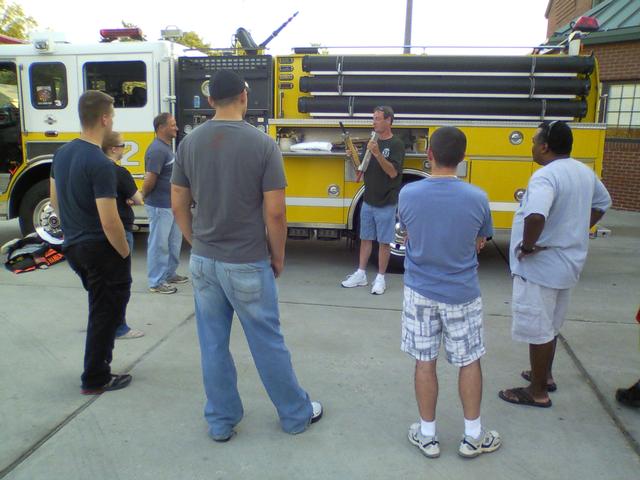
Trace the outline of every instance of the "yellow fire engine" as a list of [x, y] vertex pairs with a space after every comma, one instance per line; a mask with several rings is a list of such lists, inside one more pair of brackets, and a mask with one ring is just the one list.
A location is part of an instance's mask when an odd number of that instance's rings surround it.
[[[0, 46], [0, 217], [19, 218], [24, 234], [40, 226], [54, 230], [59, 226], [48, 205], [48, 178], [52, 155], [59, 146], [80, 134], [76, 108], [79, 96], [87, 89], [103, 90], [115, 98], [115, 127], [126, 139], [127, 149], [123, 163], [139, 181], [144, 173], [144, 153], [153, 138], [152, 117], [165, 110], [175, 114], [180, 130], [178, 141], [214, 114], [207, 102], [208, 82], [217, 69], [230, 68], [244, 76], [251, 89], [247, 120], [273, 137], [283, 152], [287, 181], [287, 211], [290, 238], [356, 238], [363, 186], [346, 154], [341, 121], [354, 141], [364, 144], [370, 135], [372, 110], [378, 105], [391, 105], [396, 113], [393, 130], [405, 143], [404, 184], [429, 176], [430, 167], [425, 153], [431, 133], [441, 125], [458, 125], [468, 137], [468, 150], [457, 176], [488, 192], [495, 228], [510, 228], [512, 217], [535, 166], [531, 158], [531, 139], [540, 120], [565, 120], [571, 122], [575, 138], [573, 156], [601, 174], [605, 127], [597, 121], [599, 83], [595, 58], [582, 55], [468, 56], [423, 55], [327, 54], [315, 48], [294, 49], [291, 55], [273, 56], [265, 54], [265, 42], [258, 46], [245, 29], [237, 30], [235, 47], [204, 55], [168, 41], [109, 41], [135, 31], [103, 31], [104, 42], [92, 45], [75, 45], [58, 42], [54, 37], [36, 38], [29, 44]], [[401, 234], [391, 248], [397, 262], [404, 255]]]

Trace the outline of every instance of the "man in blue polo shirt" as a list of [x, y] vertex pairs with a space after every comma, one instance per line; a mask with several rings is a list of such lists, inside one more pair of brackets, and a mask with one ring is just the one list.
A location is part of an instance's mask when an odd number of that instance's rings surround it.
[[182, 235], [174, 220], [173, 214], [171, 210], [171, 198], [170, 181], [175, 159], [175, 155], [172, 148], [172, 140], [177, 136], [177, 125], [174, 117], [168, 113], [162, 113], [154, 118], [153, 124], [156, 137], [145, 153], [145, 176], [141, 192], [144, 198], [145, 206], [149, 219], [149, 230], [147, 254], [147, 269], [149, 290], [154, 293], [169, 294], [176, 293], [177, 289], [174, 284], [186, 283], [189, 278], [176, 274], [178, 263], [182, 241]]
[[87, 91], [80, 98], [78, 107], [82, 132], [80, 138], [72, 141], [59, 149], [54, 156], [51, 172], [50, 195], [52, 205], [59, 214], [64, 234], [63, 251], [71, 267], [80, 277], [88, 293], [89, 309], [84, 361], [84, 371], [81, 377], [83, 394], [91, 395], [124, 388], [131, 382], [131, 375], [114, 375], [109, 371], [116, 330], [123, 321], [130, 294], [131, 279], [130, 270], [130, 253], [123, 225], [118, 214], [116, 201], [117, 187], [115, 171], [111, 162], [101, 150], [103, 139], [112, 130], [114, 111], [113, 98], [99, 91]]
[[401, 223], [407, 232], [401, 348], [415, 359], [415, 389], [420, 421], [411, 425], [408, 434], [409, 441], [420, 449], [425, 456], [432, 458], [440, 456], [440, 448], [436, 428], [436, 407], [438, 392], [436, 365], [440, 344], [443, 337], [448, 362], [459, 368], [459, 389], [464, 417], [464, 434], [458, 450], [460, 456], [469, 458], [494, 451], [501, 446], [501, 438], [497, 432], [482, 429], [480, 407], [482, 395], [482, 377], [480, 358], [486, 353], [483, 341], [482, 303], [477, 272], [477, 253], [492, 233], [491, 215], [486, 192], [455, 177], [457, 166], [464, 158], [466, 147], [466, 137], [462, 131], [454, 127], [441, 127], [433, 133], [428, 151], [432, 169], [430, 178], [404, 186], [399, 195], [399, 215]]

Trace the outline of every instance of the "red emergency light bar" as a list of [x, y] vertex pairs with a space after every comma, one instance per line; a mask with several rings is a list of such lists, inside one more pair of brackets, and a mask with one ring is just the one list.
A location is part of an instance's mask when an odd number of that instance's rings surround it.
[[599, 30], [599, 25], [598, 20], [594, 17], [582, 16], [575, 21], [576, 22], [571, 22], [571, 28], [573, 31], [592, 32]]
[[0, 44], [22, 44], [27, 43], [23, 40], [19, 39], [2, 34], [0, 34]]
[[141, 28], [135, 28], [109, 29], [101, 29], [100, 33], [103, 42], [110, 42], [116, 40], [120, 38], [129, 38], [133, 40], [144, 40]]

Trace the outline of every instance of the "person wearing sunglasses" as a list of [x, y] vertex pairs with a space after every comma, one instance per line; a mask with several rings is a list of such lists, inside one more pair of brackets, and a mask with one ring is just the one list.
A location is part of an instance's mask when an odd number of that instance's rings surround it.
[[[133, 234], [133, 227], [135, 216], [131, 205], [143, 205], [142, 197], [130, 172], [119, 164], [123, 157], [125, 149], [125, 144], [122, 135], [114, 130], [105, 136], [102, 145], [102, 149], [105, 154], [114, 164], [116, 170], [117, 192], [117, 196], [116, 200], [118, 212], [123, 224], [127, 241], [129, 245], [130, 252], [133, 252], [134, 241]], [[131, 339], [143, 337], [145, 333], [140, 330], [130, 328], [126, 321], [126, 316], [124, 316], [116, 331], [116, 339]]]
[[541, 166], [530, 178], [526, 192], [514, 217], [510, 245], [510, 266], [513, 279], [512, 306], [512, 339], [529, 344], [530, 369], [521, 373], [522, 378], [531, 382], [527, 387], [506, 389], [499, 392], [499, 397], [509, 403], [547, 408], [552, 405], [548, 392], [556, 391], [557, 386], [552, 375], [552, 367], [558, 334], [565, 320], [572, 288], [576, 285], [586, 260], [590, 230], [602, 217], [611, 204], [610, 195], [593, 170], [580, 161], [571, 158], [573, 135], [570, 126], [560, 120], [540, 124], [533, 138], [532, 159]]

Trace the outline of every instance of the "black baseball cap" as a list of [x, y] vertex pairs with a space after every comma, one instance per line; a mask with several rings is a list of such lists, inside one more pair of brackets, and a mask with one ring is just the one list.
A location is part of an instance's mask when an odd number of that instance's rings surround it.
[[239, 95], [243, 90], [248, 89], [248, 86], [242, 77], [233, 71], [229, 70], [218, 70], [209, 83], [209, 94], [213, 100], [221, 100]]

